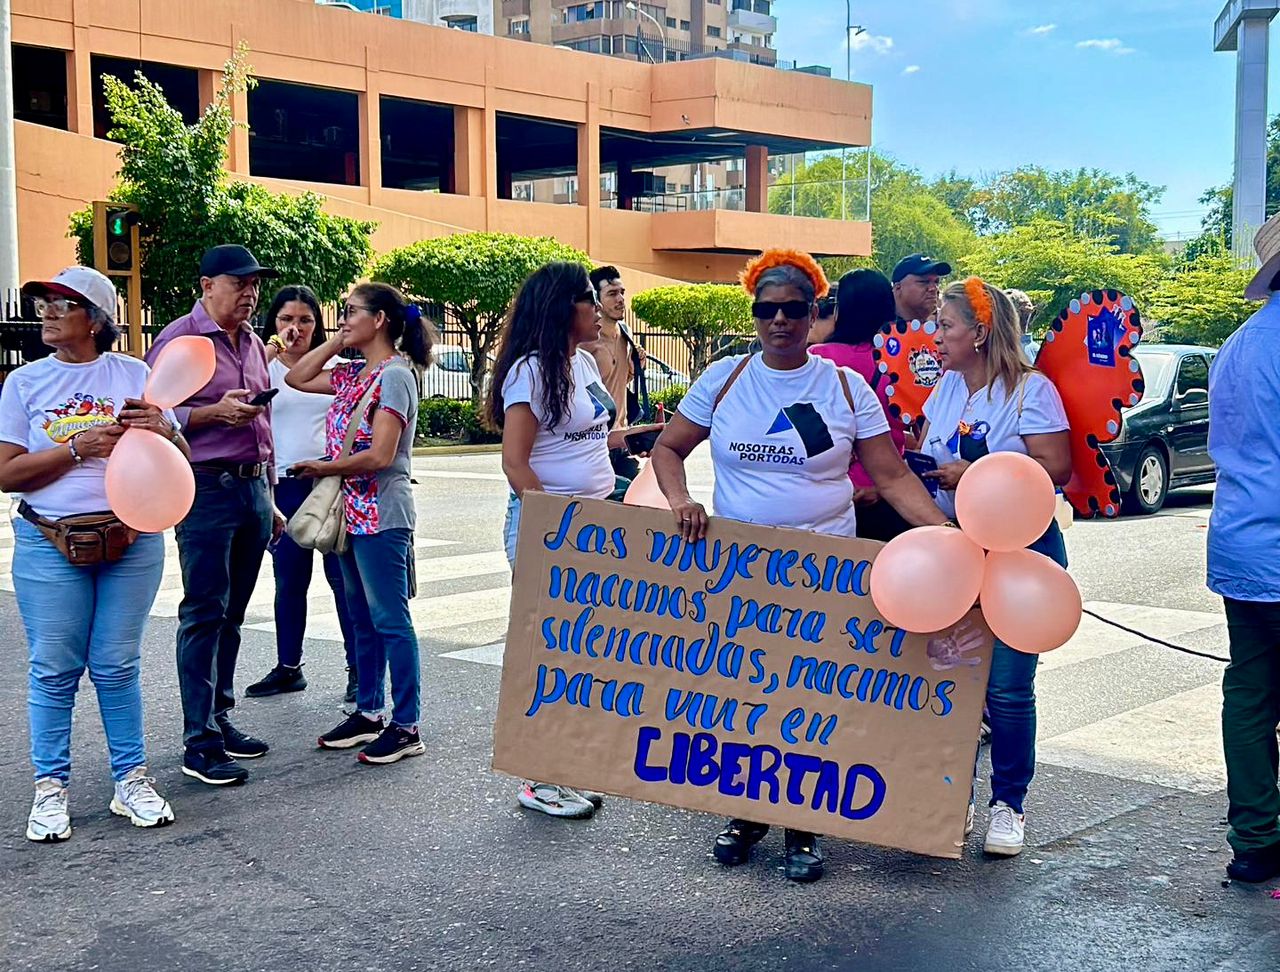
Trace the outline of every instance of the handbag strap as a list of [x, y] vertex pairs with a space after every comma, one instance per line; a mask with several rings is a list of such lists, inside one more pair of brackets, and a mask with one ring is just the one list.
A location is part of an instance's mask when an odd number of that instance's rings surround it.
[[[369, 379], [369, 386], [357, 404], [350, 417], [341, 452], [336, 458], [341, 459], [349, 456], [354, 445], [355, 437], [364, 414], [372, 403], [374, 394], [381, 382], [383, 372], [379, 371]], [[378, 367], [385, 369], [386, 363]]]

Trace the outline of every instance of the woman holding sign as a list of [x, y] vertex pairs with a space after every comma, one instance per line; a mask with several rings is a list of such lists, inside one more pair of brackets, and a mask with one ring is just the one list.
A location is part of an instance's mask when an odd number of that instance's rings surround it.
[[[624, 435], [638, 431], [634, 428], [610, 432], [618, 408], [604, 386], [595, 358], [579, 346], [596, 341], [601, 331], [600, 306], [586, 270], [577, 263], [551, 262], [530, 275], [516, 296], [504, 326], [486, 408], [486, 421], [502, 432], [502, 465], [511, 489], [504, 529], [506, 555], [514, 572], [522, 496], [527, 490], [603, 499], [615, 491], [615, 476], [610, 459], [610, 447], [624, 447]], [[591, 816], [604, 799], [601, 794], [526, 779], [517, 795], [521, 806], [558, 817], [582, 818]]]
[[140, 681], [141, 638], [163, 572], [164, 544], [161, 534], [139, 534], [109, 514], [105, 482], [107, 462], [126, 429], [144, 429], [173, 441], [186, 455], [187, 447], [173, 413], [142, 401], [150, 369], [143, 361], [111, 351], [117, 337], [115, 288], [104, 275], [88, 267], [71, 267], [47, 282], [35, 281], [22, 287], [41, 318], [41, 338], [55, 353], [17, 369], [4, 381], [0, 402], [0, 488], [18, 500], [14, 524], [13, 583], [29, 646], [28, 704], [35, 791], [25, 836], [32, 841], [59, 842], [72, 834], [68, 802], [73, 714], [78, 686], [86, 668], [96, 690], [115, 786], [109, 809], [140, 827], [162, 826], [175, 820], [171, 805], [157, 791], [146, 766]]
[[[939, 483], [938, 505], [947, 516], [955, 513], [954, 490], [970, 464], [989, 453], [1012, 451], [1028, 455], [1043, 466], [1056, 486], [1066, 485], [1072, 474], [1067, 418], [1057, 388], [1028, 362], [1022, 347], [1019, 314], [1007, 295], [976, 277], [949, 286], [943, 294], [936, 341], [944, 373], [923, 408], [926, 422], [920, 437], [926, 452], [938, 462], [938, 471], [925, 474]], [[993, 855], [1012, 856], [1021, 852], [1024, 842], [1023, 802], [1034, 772], [1036, 720], [1034, 685], [1038, 656], [1016, 651], [997, 640], [994, 649], [986, 701], [991, 734], [991, 817], [983, 849]], [[1056, 520], [1031, 548], [1066, 567], [1066, 549]], [[972, 803], [965, 833], [972, 828]]]
[[[682, 536], [690, 542], [703, 538], [707, 528], [707, 511], [688, 494], [684, 462], [698, 444], [709, 438], [715, 475], [713, 505], [717, 515], [752, 523], [793, 528], [851, 538], [858, 534], [849, 467], [857, 459], [881, 496], [912, 525], [947, 523], [919, 479], [907, 469], [892, 439], [882, 406], [859, 374], [807, 353], [806, 340], [817, 313], [816, 300], [829, 289], [823, 270], [809, 255], [794, 251], [771, 250], [749, 263], [741, 279], [754, 300], [752, 310], [761, 352], [715, 361], [692, 386], [653, 451], [654, 468]], [[815, 881], [823, 874], [823, 857], [815, 834], [786, 830], [786, 877], [795, 881]], [[713, 851], [720, 863], [737, 866], [766, 834], [769, 826], [735, 818], [716, 836]]]

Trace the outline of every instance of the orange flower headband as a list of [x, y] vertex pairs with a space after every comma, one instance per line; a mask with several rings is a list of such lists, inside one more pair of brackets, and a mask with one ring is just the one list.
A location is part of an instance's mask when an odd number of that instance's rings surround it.
[[964, 291], [976, 321], [992, 329], [994, 318], [994, 305], [987, 291], [987, 286], [981, 278], [972, 275], [964, 281]]
[[822, 298], [829, 292], [830, 286], [822, 267], [808, 253], [790, 249], [769, 249], [747, 263], [740, 276], [740, 281], [747, 292], [754, 296], [759, 278], [768, 270], [782, 266], [792, 266], [807, 275], [813, 284], [816, 298]]

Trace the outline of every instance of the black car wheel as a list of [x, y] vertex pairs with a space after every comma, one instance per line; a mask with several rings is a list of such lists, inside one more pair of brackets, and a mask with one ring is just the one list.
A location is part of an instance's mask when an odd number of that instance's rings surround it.
[[1126, 500], [1131, 512], [1143, 515], [1154, 514], [1161, 509], [1167, 496], [1169, 477], [1168, 463], [1161, 449], [1153, 444], [1143, 450], [1135, 466], [1131, 488]]

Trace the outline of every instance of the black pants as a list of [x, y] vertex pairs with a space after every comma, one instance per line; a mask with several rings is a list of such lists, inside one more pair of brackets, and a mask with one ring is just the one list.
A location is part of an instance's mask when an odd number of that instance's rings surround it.
[[639, 464], [637, 459], [624, 448], [610, 449], [610, 461], [616, 476], [620, 476], [629, 480], [634, 480], [639, 472]]
[[856, 507], [856, 534], [858, 538], [887, 542], [911, 528], [910, 524], [886, 501], [882, 499], [872, 504]]
[[1222, 728], [1227, 777], [1229, 841], [1235, 851], [1254, 851], [1280, 844], [1280, 792], [1277, 788], [1280, 760], [1276, 729], [1280, 721], [1280, 602], [1248, 602], [1225, 599], [1231, 659], [1223, 678]]

